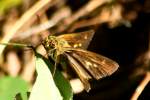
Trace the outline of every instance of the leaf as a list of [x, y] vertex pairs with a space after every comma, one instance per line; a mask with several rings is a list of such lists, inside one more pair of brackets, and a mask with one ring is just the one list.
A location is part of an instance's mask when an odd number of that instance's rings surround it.
[[[17, 93], [15, 97], [15, 100], [28, 100], [29, 96], [29, 92], [25, 92], [27, 93], [23, 93], [21, 96], [21, 93]], [[22, 95], [23, 95], [23, 96], [22, 97]], [[25, 98], [24, 99], [24, 97], [25, 97]]]
[[[60, 71], [56, 69], [55, 76], [54, 74], [54, 79], [55, 83], [58, 88], [60, 92], [63, 97], [63, 100], [73, 100], [73, 93], [72, 88], [68, 80], [66, 80]], [[44, 60], [47, 64], [48, 68], [49, 67], [52, 72], [53, 70], [53, 66], [48, 59], [44, 59]], [[65, 60], [62, 62], [61, 62], [64, 66], [65, 67], [66, 67], [65, 63], [66, 65]]]
[[52, 75], [49, 70], [47, 66], [47, 65], [43, 59], [41, 55], [37, 54], [36, 55], [36, 70], [38, 75], [36, 79], [35, 83], [33, 87], [30, 95], [29, 100], [62, 100], [62, 97], [59, 91], [54, 82]]
[[54, 78], [55, 82], [61, 93], [64, 99], [62, 100], [73, 100], [73, 92], [69, 82], [66, 80], [62, 74], [63, 73], [61, 73], [58, 71], [56, 71]]
[[23, 99], [21, 100], [27, 100], [27, 99], [26, 95], [23, 95], [27, 92], [29, 85], [29, 84], [20, 78], [18, 77], [13, 77], [7, 76], [0, 79], [0, 100], [14, 100], [16, 94], [20, 93]]

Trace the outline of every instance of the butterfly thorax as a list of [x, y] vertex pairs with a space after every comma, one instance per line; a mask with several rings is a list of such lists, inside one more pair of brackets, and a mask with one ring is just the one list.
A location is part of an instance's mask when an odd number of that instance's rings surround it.
[[48, 55], [52, 55], [55, 56], [53, 55], [57, 56], [64, 53], [66, 50], [65, 48], [67, 47], [71, 47], [70, 46], [68, 43], [68, 42], [61, 38], [62, 39], [55, 37], [57, 36], [49, 36], [43, 41], [42, 45], [43, 44], [48, 54]]

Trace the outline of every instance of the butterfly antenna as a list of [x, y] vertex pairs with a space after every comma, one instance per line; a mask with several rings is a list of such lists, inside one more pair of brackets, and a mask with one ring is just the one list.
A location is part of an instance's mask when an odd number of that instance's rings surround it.
[[14, 46], [23, 47], [34, 48], [31, 44], [27, 44], [15, 43], [0, 43], [0, 45], [7, 45]]
[[30, 48], [25, 50], [25, 51], [30, 50], [31, 50], [35, 51], [35, 47], [31, 44], [27, 44], [15, 43], [0, 43], [0, 45], [6, 45], [11, 46], [22, 47], [26, 47]]

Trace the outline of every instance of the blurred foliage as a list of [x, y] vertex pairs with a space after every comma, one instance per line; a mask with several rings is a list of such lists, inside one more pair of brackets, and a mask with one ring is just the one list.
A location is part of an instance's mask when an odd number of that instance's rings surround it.
[[26, 98], [24, 94], [28, 91], [29, 85], [29, 84], [22, 79], [18, 77], [14, 77], [6, 76], [7, 77], [2, 77], [0, 80], [0, 100], [14, 100], [16, 94], [20, 93], [23, 99], [23, 100], [27, 100], [27, 96]]
[[22, 0], [0, 0], [0, 15], [4, 14], [5, 12], [6, 11], [11, 8], [15, 6], [17, 6], [21, 4]]

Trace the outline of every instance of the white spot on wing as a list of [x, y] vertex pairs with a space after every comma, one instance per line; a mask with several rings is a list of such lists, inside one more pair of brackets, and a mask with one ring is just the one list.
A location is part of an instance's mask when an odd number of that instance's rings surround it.
[[80, 47], [83, 45], [80, 43], [77, 45]]
[[94, 67], [99, 67], [95, 64], [93, 64]]
[[85, 62], [88, 68], [93, 65], [92, 64], [92, 63], [87, 61]]
[[81, 47], [83, 45], [80, 43], [78, 44], [74, 44], [73, 46], [74, 48]]
[[74, 48], [78, 47], [78, 44], [74, 44], [73, 46]]
[[84, 40], [85, 39], [89, 38], [86, 36], [88, 35], [84, 36]]

